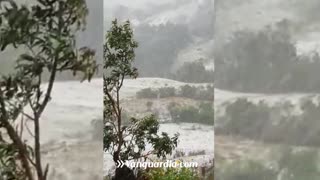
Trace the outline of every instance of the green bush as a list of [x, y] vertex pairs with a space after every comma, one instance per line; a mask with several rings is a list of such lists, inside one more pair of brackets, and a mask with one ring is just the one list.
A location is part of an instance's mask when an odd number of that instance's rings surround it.
[[214, 111], [212, 103], [201, 103], [198, 108], [191, 106], [179, 107], [173, 104], [168, 105], [168, 109], [172, 118], [173, 122], [179, 123], [183, 122], [190, 123], [197, 123], [213, 125], [214, 123]]
[[214, 87], [213, 85], [209, 85], [206, 87], [199, 87], [187, 85], [183, 85], [185, 86], [181, 86], [180, 91], [179, 91], [173, 87], [165, 87], [154, 90], [150, 88], [146, 88], [141, 90], [136, 93], [137, 98], [148, 98], [152, 99], [157, 98], [159, 94], [159, 98], [176, 97], [182, 97], [187, 98], [204, 101], [213, 101], [214, 99]]
[[[275, 143], [284, 143], [294, 145], [320, 146], [320, 123], [319, 119], [320, 115], [320, 105], [315, 104], [312, 100], [306, 100], [302, 102], [301, 108], [303, 112], [301, 115], [292, 115], [291, 112], [293, 112], [295, 107], [290, 103], [284, 102], [273, 107], [269, 107], [265, 102], [261, 101], [257, 104], [255, 104], [244, 98], [243, 99], [239, 99], [230, 104], [226, 105], [226, 114], [222, 117], [218, 117], [219, 119], [223, 119], [224, 122], [220, 124], [219, 128], [216, 133], [237, 135], [252, 139]], [[223, 120], [217, 120], [220, 122]]]
[[278, 162], [280, 169], [287, 169], [286, 173], [281, 176], [283, 176], [282, 178], [286, 180], [318, 180], [320, 176], [320, 172], [318, 168], [319, 158], [319, 156], [318, 151], [314, 150], [305, 150], [296, 152], [291, 148], [283, 148], [281, 154], [283, 155], [279, 158]]
[[199, 176], [195, 171], [195, 170], [188, 168], [154, 168], [144, 173], [144, 180], [200, 180]]
[[195, 83], [213, 83], [214, 81], [214, 71], [212, 70], [207, 70], [204, 65], [203, 62], [199, 61], [194, 61], [196, 62], [187, 62], [182, 65], [173, 76], [173, 79], [184, 82]]
[[311, 53], [304, 55], [298, 55], [295, 43], [291, 36], [290, 28], [293, 23], [285, 19], [274, 24], [269, 25], [257, 32], [255, 31], [242, 30], [234, 33], [230, 40], [221, 46], [216, 46], [215, 53], [215, 57], [216, 83], [218, 87], [225, 89], [240, 91], [265, 93], [304, 92], [320, 92], [320, 82], [319, 77], [320, 73], [320, 57], [319, 53]]
[[220, 163], [219, 162], [220, 166], [215, 169], [217, 179], [230, 180], [274, 180], [278, 179], [285, 180], [318, 180], [320, 176], [320, 172], [318, 167], [319, 159], [319, 152], [315, 150], [309, 150], [297, 151], [292, 148], [285, 146], [280, 149], [276, 148], [272, 157], [272, 160], [274, 164], [273, 168], [270, 168], [265, 165], [263, 161], [259, 160], [237, 160], [232, 162], [228, 164]]
[[229, 180], [276, 180], [277, 178], [277, 171], [268, 168], [264, 166], [261, 162], [249, 160], [240, 160], [227, 165], [225, 167], [221, 166], [215, 169], [216, 173], [216, 179]]
[[164, 87], [162, 88], [158, 88], [160, 89], [153, 90], [150, 88], [146, 88], [141, 90], [136, 93], [137, 98], [149, 98], [151, 99], [158, 98], [158, 94], [160, 99], [161, 98], [174, 97], [176, 96], [176, 89], [173, 87]]
[[136, 93], [137, 98], [157, 98], [158, 94], [159, 93], [155, 90], [150, 89], [152, 88], [146, 88], [141, 90]]
[[196, 87], [195, 86], [185, 85], [181, 87], [180, 96], [188, 98], [193, 98], [197, 96], [197, 91], [198, 91]]

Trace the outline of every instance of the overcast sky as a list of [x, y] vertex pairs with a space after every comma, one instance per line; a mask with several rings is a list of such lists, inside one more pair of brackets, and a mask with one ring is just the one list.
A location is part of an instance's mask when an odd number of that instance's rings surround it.
[[107, 27], [110, 23], [112, 19], [117, 18], [121, 20], [129, 19], [133, 24], [146, 23], [152, 24], [156, 25], [165, 23], [169, 21], [175, 23], [190, 23], [194, 14], [205, 7], [212, 6], [213, 10], [213, 0], [160, 0], [162, 1], [154, 0], [109, 0], [105, 0], [104, 6], [105, 12], [104, 10], [105, 27]]

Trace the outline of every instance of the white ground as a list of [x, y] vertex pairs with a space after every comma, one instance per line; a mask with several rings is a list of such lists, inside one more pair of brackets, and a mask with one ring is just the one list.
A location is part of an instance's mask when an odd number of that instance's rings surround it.
[[[90, 179], [95, 180], [102, 179], [102, 168], [103, 162], [101, 157], [103, 156], [102, 149], [103, 145], [102, 140], [92, 139], [92, 134], [90, 122], [94, 119], [102, 118], [102, 79], [95, 79], [90, 83], [80, 83], [75, 81], [71, 82], [57, 82], [54, 86], [52, 97], [52, 100], [44, 112], [41, 123], [41, 142], [43, 145], [43, 153], [44, 161], [50, 163], [50, 169], [51, 179], [80, 180], [86, 180]], [[30, 136], [25, 137], [30, 140]], [[28, 134], [25, 130], [25, 134], [28, 135]], [[29, 125], [31, 130], [33, 128]]]
[[[205, 150], [206, 155], [202, 155], [193, 157], [183, 158], [187, 161], [195, 161], [200, 164], [204, 163], [208, 163], [213, 158], [214, 154], [214, 133], [213, 126], [208, 126], [196, 124], [179, 124], [181, 125], [173, 124], [160, 124], [160, 132], [166, 132], [173, 136], [176, 132], [180, 134], [178, 146], [176, 150], [187, 152], [185, 153], [198, 151]], [[162, 87], [173, 87], [178, 88], [184, 85], [188, 84], [194, 86], [206, 86], [206, 83], [201, 84], [189, 83], [185, 83], [177, 81], [167, 79], [159, 78], [139, 78], [133, 80], [131, 79], [125, 80], [123, 88], [120, 95], [122, 98], [129, 99], [134, 99], [136, 96], [136, 92], [145, 88], [154, 88], [154, 89]], [[105, 154], [104, 161], [105, 161], [104, 168], [104, 172], [107, 173], [114, 165], [111, 158], [110, 154]]]
[[[50, 172], [54, 175], [53, 179], [80, 180], [86, 180], [90, 179], [94, 180], [102, 178], [102, 172], [106, 173], [107, 169], [111, 168], [113, 163], [107, 155], [102, 159], [103, 154], [102, 147], [102, 140], [92, 139], [92, 128], [90, 124], [93, 119], [102, 119], [103, 102], [102, 79], [93, 79], [91, 83], [85, 82], [82, 83], [74, 81], [66, 82], [58, 82], [55, 84], [52, 96], [52, 100], [49, 104], [43, 115], [41, 123], [41, 142], [43, 146], [44, 161], [50, 163]], [[214, 140], [213, 132], [213, 127], [194, 124], [162, 124], [159, 129], [173, 135], [176, 132], [180, 133], [180, 138], [177, 150], [190, 152], [205, 150], [207, 155], [201, 155], [189, 158], [190, 161], [194, 160], [198, 162], [206, 162], [213, 158]], [[143, 78], [134, 80], [126, 80], [122, 93], [123, 98], [134, 98], [137, 91], [147, 87], [154, 88], [169, 86], [172, 87], [179, 87], [186, 84], [176, 81], [158, 78]], [[30, 136], [25, 132], [27, 138], [31, 144]], [[207, 84], [192, 84], [200, 86]]]
[[[111, 168], [113, 164], [108, 155], [105, 155], [104, 164], [102, 158], [102, 140], [91, 140], [91, 120], [102, 118], [102, 111], [103, 107], [102, 98], [102, 79], [94, 79], [91, 83], [67, 82], [59, 82], [55, 84], [52, 99], [47, 109], [44, 113], [41, 125], [42, 127], [42, 143], [46, 152], [44, 157], [51, 165], [51, 170], [55, 169], [55, 171], [64, 175], [63, 179], [70, 180], [82, 179], [87, 180], [89, 176], [92, 180], [100, 179], [102, 170], [105, 174], [107, 170]], [[177, 150], [182, 150], [187, 152], [194, 151], [205, 150], [207, 155], [204, 156], [190, 157], [199, 162], [205, 162], [209, 160], [213, 157], [214, 145], [214, 132], [213, 127], [195, 124], [162, 124], [159, 130], [168, 132], [169, 134], [180, 133], [180, 138]], [[122, 96], [129, 99], [134, 98], [136, 92], [144, 88], [156, 88], [168, 86], [169, 87], [179, 87], [186, 84], [181, 82], [166, 79], [156, 78], [140, 78], [135, 80], [126, 80], [125, 85], [122, 92]], [[310, 95], [303, 94], [281, 95], [270, 96], [255, 94], [244, 94], [220, 90], [216, 89], [215, 94], [217, 103], [229, 100], [238, 97], [265, 98], [270, 101], [281, 101], [285, 98], [289, 98], [293, 100], [297, 100], [301, 97]], [[190, 84], [197, 86], [203, 86], [207, 84]]]

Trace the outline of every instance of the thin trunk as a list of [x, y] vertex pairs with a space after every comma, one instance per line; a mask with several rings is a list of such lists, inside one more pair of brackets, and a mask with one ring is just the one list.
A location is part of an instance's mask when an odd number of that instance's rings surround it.
[[40, 106], [38, 111], [35, 114], [34, 126], [35, 136], [35, 152], [36, 166], [38, 178], [40, 180], [46, 180], [47, 173], [48, 169], [48, 165], [46, 168], [45, 173], [43, 173], [41, 158], [41, 153], [40, 134], [40, 117], [47, 105], [50, 100], [54, 82], [55, 81], [57, 64], [58, 60], [54, 60], [53, 67], [50, 77], [47, 90], [43, 101]]
[[31, 167], [30, 167], [28, 159], [28, 152], [25, 145], [24, 144], [19, 137], [19, 136], [15, 130], [9, 122], [9, 118], [6, 111], [5, 107], [5, 103], [2, 97], [3, 97], [3, 93], [0, 89], [0, 97], [1, 115], [1, 121], [4, 125], [5, 129], [6, 129], [9, 136], [18, 150], [19, 155], [22, 166], [25, 171], [26, 176], [28, 179], [29, 180], [34, 180], [32, 173]]

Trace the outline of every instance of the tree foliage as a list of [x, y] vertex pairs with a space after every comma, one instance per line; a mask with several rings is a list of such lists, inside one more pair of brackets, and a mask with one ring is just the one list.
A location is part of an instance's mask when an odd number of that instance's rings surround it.
[[[112, 154], [115, 164], [119, 160], [126, 160], [143, 158], [148, 158], [149, 155], [155, 155], [159, 157], [165, 157], [166, 154], [171, 154], [173, 150], [177, 145], [178, 134], [171, 138], [167, 133], [163, 132], [159, 135], [159, 123], [153, 115], [145, 117], [140, 119], [136, 118], [130, 118], [130, 123], [124, 124], [122, 115], [123, 109], [120, 104], [120, 91], [126, 78], [137, 78], [138, 74], [137, 70], [133, 65], [135, 57], [135, 49], [138, 45], [133, 36], [133, 32], [128, 21], [120, 25], [117, 20], [113, 20], [111, 29], [107, 32], [105, 45], [104, 46], [104, 68], [105, 72], [104, 77], [104, 121], [105, 125], [104, 132], [104, 150]], [[151, 144], [152, 150], [146, 152], [146, 148], [147, 144]], [[116, 177], [121, 175], [119, 168], [116, 171]]]
[[216, 83], [218, 87], [240, 91], [244, 91], [269, 93], [290, 92], [320, 92], [319, 72], [320, 66], [320, 57], [317, 52], [305, 54], [299, 54], [296, 48], [296, 44], [291, 36], [292, 23], [285, 19], [271, 26], [268, 26], [258, 32], [244, 31], [235, 32], [233, 36], [230, 40], [215, 50]]
[[[44, 169], [41, 157], [40, 134], [40, 123], [41, 117], [47, 105], [51, 99], [51, 95], [55, 80], [58, 72], [72, 71], [74, 75], [81, 72], [83, 75], [83, 80], [90, 80], [95, 73], [96, 67], [94, 58], [95, 52], [87, 47], [77, 48], [75, 39], [75, 35], [77, 31], [84, 29], [85, 19], [88, 11], [84, 0], [37, 0], [33, 4], [29, 5], [18, 3], [12, 0], [0, 0], [0, 48], [2, 52], [11, 47], [25, 50], [16, 61], [15, 72], [9, 75], [2, 77], [0, 81], [0, 130], [5, 130], [2, 138], [0, 138], [1, 143], [0, 150], [0, 169], [7, 169], [4, 175], [9, 179], [25, 179], [32, 180], [36, 179], [43, 180], [47, 179], [48, 171], [48, 164]], [[25, 122], [31, 123], [34, 128], [32, 132], [34, 146], [28, 146], [22, 136], [22, 132], [26, 126]], [[49, 81], [43, 89], [43, 76], [46, 71], [49, 75]], [[31, 113], [26, 113], [25, 108], [31, 109]], [[15, 127], [14, 124], [21, 124], [21, 127]]]

